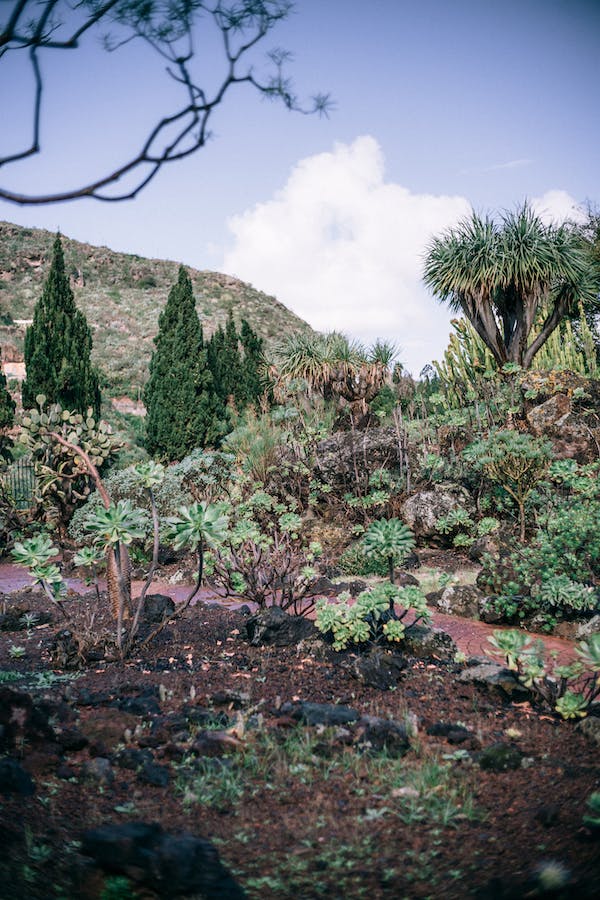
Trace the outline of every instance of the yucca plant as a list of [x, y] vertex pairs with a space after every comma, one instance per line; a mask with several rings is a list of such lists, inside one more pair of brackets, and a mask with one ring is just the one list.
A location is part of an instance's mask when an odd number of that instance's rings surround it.
[[304, 383], [309, 395], [314, 393], [335, 401], [342, 407], [349, 407], [351, 419], [355, 423], [361, 421], [368, 411], [368, 406], [389, 378], [393, 361], [397, 353], [396, 348], [390, 343], [379, 341], [370, 350], [338, 333], [334, 332], [326, 335], [303, 334], [290, 336], [274, 348], [269, 371], [277, 398], [283, 401], [292, 386]]
[[402, 563], [409, 555], [415, 547], [415, 540], [414, 535], [410, 528], [400, 520], [394, 518], [377, 520], [371, 524], [365, 533], [362, 542], [364, 551], [367, 556], [378, 558], [387, 561], [390, 584], [394, 584], [394, 570], [395, 566]]

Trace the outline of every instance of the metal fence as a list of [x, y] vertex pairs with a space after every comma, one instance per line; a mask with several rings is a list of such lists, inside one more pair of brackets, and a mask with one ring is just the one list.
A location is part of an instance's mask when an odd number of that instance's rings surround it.
[[2, 481], [12, 500], [16, 508], [20, 510], [26, 510], [32, 507], [35, 494], [36, 482], [33, 463], [30, 457], [22, 457], [13, 463], [2, 477]]

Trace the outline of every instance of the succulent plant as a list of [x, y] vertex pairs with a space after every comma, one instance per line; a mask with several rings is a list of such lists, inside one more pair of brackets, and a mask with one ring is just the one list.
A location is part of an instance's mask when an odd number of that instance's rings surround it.
[[414, 534], [409, 527], [400, 520], [394, 519], [381, 519], [372, 523], [364, 534], [362, 544], [366, 555], [387, 561], [390, 581], [394, 583], [394, 565], [403, 562], [409, 555], [414, 548], [415, 544]]

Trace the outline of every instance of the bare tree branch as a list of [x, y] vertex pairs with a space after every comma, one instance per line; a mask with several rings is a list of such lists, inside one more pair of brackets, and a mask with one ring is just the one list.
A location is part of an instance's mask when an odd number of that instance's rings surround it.
[[[46, 49], [77, 50], [81, 38], [99, 25], [117, 28], [117, 36], [104, 35], [104, 47], [111, 52], [139, 38], [167, 62], [166, 73], [180, 87], [184, 95], [183, 105], [157, 121], [141, 144], [140, 150], [109, 171], [87, 183], [59, 192], [36, 195], [16, 192], [7, 186], [0, 186], [0, 198], [19, 205], [36, 205], [57, 203], [84, 197], [113, 202], [134, 198], [148, 185], [164, 165], [184, 159], [201, 149], [211, 137], [208, 124], [215, 110], [234, 86], [246, 84], [267, 98], [281, 100], [288, 109], [308, 114], [327, 115], [332, 106], [327, 95], [315, 95], [306, 107], [301, 104], [283, 69], [290, 57], [285, 51], [275, 50], [268, 56], [274, 71], [265, 82], [256, 77], [246, 56], [277, 24], [288, 16], [292, 7], [286, 0], [212, 0], [124, 0], [80, 0], [72, 6], [64, 0], [15, 0], [6, 23], [0, 22], [0, 59], [9, 51], [27, 50], [35, 87], [32, 108], [32, 137], [30, 145], [14, 153], [0, 156], [0, 169], [41, 153], [41, 125], [44, 83], [40, 56]], [[210, 93], [194, 79], [193, 68], [198, 27], [211, 21], [222, 37], [225, 71], [220, 82]], [[127, 178], [127, 187], [120, 190], [115, 186]]]

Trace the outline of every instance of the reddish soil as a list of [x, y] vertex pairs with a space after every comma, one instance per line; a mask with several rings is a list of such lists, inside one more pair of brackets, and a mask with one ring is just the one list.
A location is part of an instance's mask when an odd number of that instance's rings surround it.
[[[200, 602], [166, 630], [142, 654], [123, 663], [103, 660], [75, 674], [52, 669], [49, 654], [54, 624], [0, 634], [0, 668], [7, 689], [26, 691], [52, 715], [53, 728], [74, 729], [89, 741], [79, 750], [25, 736], [7, 750], [36, 781], [33, 796], [3, 795], [0, 800], [0, 833], [7, 852], [0, 861], [0, 898], [41, 900], [159, 895], [147, 886], [133, 894], [109, 894], [105, 876], [80, 855], [77, 843], [86, 830], [106, 823], [159, 822], [169, 831], [185, 830], [214, 841], [224, 862], [251, 898], [436, 898], [541, 896], [537, 872], [551, 862], [565, 883], [554, 897], [593, 897], [600, 877], [600, 843], [581, 821], [589, 794], [600, 789], [597, 747], [576, 728], [528, 702], [517, 702], [456, 680], [459, 665], [411, 658], [395, 690], [382, 692], [352, 679], [340, 656], [321, 645], [321, 650], [249, 646], [242, 612]], [[399, 760], [358, 746], [356, 725], [341, 729], [301, 725], [293, 716], [298, 701], [347, 705], [360, 714], [413, 722], [411, 749]], [[179, 764], [206, 730], [194, 723], [205, 709], [218, 718], [228, 756], [223, 763], [209, 761], [202, 780]], [[166, 786], [144, 783], [141, 770], [120, 767], [119, 750], [145, 750], [171, 781]], [[488, 771], [479, 766], [480, 752], [500, 741], [519, 753], [522, 763], [513, 771]], [[479, 651], [484, 632], [479, 624], [442, 618], [467, 651]], [[99, 757], [108, 761], [111, 778], [104, 784], [88, 771]], [[20, 595], [33, 612], [49, 611], [43, 594]], [[458, 727], [449, 737], [428, 733], [439, 723]], [[69, 600], [83, 617], [88, 600]], [[13, 645], [25, 648], [23, 657], [10, 656]]]
[[[449, 633], [460, 650], [468, 656], [486, 655], [489, 648], [488, 637], [499, 628], [482, 622], [449, 615], [432, 610], [432, 625]], [[6, 563], [0, 563], [0, 593], [8, 593], [18, 591], [31, 585], [32, 579], [23, 567]], [[546, 635], [535, 635], [535, 640], [542, 640], [548, 652], [556, 652], [561, 662], [567, 662], [573, 658], [574, 646], [571, 641]], [[190, 589], [189, 585], [179, 584], [175, 585], [164, 581], [155, 581], [151, 589], [153, 593], [162, 593], [171, 597], [175, 602], [184, 600]], [[215, 595], [210, 589], [202, 589], [198, 594], [198, 600], [218, 603], [229, 609], [236, 609], [245, 604], [236, 600], [224, 600]], [[84, 593], [90, 589], [80, 578], [66, 578], [67, 586], [79, 595]], [[134, 581], [132, 587], [133, 596], [139, 596], [144, 581]], [[105, 590], [105, 583], [101, 581], [100, 586]], [[438, 554], [436, 562], [440, 559]]]

